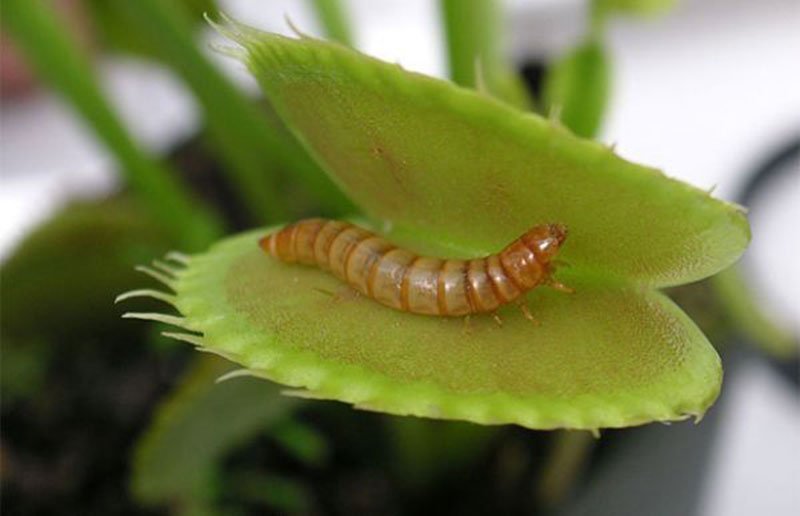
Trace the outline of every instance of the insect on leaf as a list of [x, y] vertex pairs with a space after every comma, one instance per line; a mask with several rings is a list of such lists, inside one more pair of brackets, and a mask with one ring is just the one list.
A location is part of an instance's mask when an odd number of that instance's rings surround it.
[[258, 247], [257, 240], [278, 228], [261, 229], [223, 240], [205, 253], [189, 257], [171, 281], [182, 327], [203, 334], [196, 344], [241, 364], [255, 374], [298, 388], [297, 395], [345, 401], [361, 408], [399, 414], [497, 424], [513, 423], [537, 429], [618, 427], [701, 415], [717, 397], [721, 380], [720, 358], [690, 319], [654, 287], [684, 283], [713, 274], [737, 259], [750, 239], [746, 219], [736, 208], [647, 167], [626, 162], [599, 144], [581, 139], [548, 121], [451, 84], [411, 73], [337, 45], [304, 38], [297, 41], [236, 26], [225, 30], [245, 48], [245, 61], [282, 117], [335, 180], [368, 215], [371, 228], [417, 253], [447, 257], [477, 257], [496, 252], [533, 225], [549, 222], [565, 223], [571, 231], [560, 256], [572, 265], [558, 270], [557, 279], [576, 289], [573, 295], [545, 288], [534, 289], [525, 300], [540, 324], [534, 325], [512, 304], [499, 309], [500, 326], [489, 316], [462, 318], [416, 315], [388, 308], [354, 291], [325, 271], [272, 259]]

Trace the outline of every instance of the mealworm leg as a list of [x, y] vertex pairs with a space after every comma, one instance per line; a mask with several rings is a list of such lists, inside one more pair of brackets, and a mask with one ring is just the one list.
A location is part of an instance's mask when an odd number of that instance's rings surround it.
[[360, 293], [356, 290], [348, 286], [343, 286], [334, 296], [334, 300], [337, 302], [346, 302], [351, 301], [359, 297]]
[[492, 315], [493, 318], [499, 327], [502, 327], [503, 325], [503, 321], [501, 317], [495, 312], [493, 312]]
[[472, 331], [471, 319], [469, 314], [464, 317], [463, 335], [471, 335]]
[[336, 294], [328, 290], [322, 288], [316, 287], [312, 287], [313, 289], [314, 290], [324, 295], [331, 297], [335, 297], [337, 295]]
[[561, 292], [571, 294], [575, 293], [575, 289], [555, 280], [550, 279], [547, 284], [547, 285], [552, 288]]
[[534, 317], [530, 311], [528, 305], [523, 302], [519, 302], [518, 305], [525, 318], [534, 324], [534, 325], [539, 326], [541, 323]]

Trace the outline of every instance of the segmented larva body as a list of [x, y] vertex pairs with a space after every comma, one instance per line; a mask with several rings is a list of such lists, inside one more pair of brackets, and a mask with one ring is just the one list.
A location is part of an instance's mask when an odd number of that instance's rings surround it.
[[535, 226], [497, 254], [470, 260], [443, 259], [419, 256], [407, 250], [399, 248], [371, 232], [347, 222], [315, 218], [299, 221], [260, 239], [259, 245], [270, 255], [284, 262], [314, 265], [331, 272], [360, 292], [389, 307], [420, 314], [447, 316], [456, 316], [494, 311], [500, 306], [515, 300], [531, 289], [544, 283], [565, 290], [569, 289], [552, 280], [553, 260], [568, 233], [564, 225], [550, 224]]

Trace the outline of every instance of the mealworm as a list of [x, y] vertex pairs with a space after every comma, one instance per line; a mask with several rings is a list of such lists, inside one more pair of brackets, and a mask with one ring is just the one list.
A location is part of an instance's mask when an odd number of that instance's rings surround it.
[[518, 299], [526, 292], [540, 285], [547, 285], [569, 293], [573, 290], [553, 279], [554, 259], [567, 235], [567, 228], [561, 224], [547, 224], [535, 226], [498, 253], [477, 259], [465, 260], [423, 257], [398, 247], [369, 231], [347, 222], [316, 218], [298, 221], [259, 240], [260, 247], [270, 255], [284, 262], [314, 265], [331, 272], [360, 292], [384, 305], [400, 310], [420, 314], [444, 316], [457, 316], [495, 311], [498, 307]]

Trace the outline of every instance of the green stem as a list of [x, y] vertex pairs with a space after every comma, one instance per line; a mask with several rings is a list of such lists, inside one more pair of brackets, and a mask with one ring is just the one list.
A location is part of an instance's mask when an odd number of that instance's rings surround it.
[[600, 130], [608, 107], [611, 77], [610, 60], [605, 47], [600, 40], [593, 39], [590, 33], [588, 39], [549, 66], [543, 87], [543, 103], [546, 115], [550, 116], [557, 112], [562, 123], [577, 135], [586, 138], [594, 138]]
[[397, 475], [412, 489], [419, 489], [429, 485], [439, 477], [453, 471], [465, 470], [482, 458], [498, 430], [494, 427], [454, 421], [436, 421], [412, 417], [392, 417], [386, 419], [392, 448], [394, 453], [392, 465]]
[[753, 293], [748, 286], [739, 266], [732, 266], [711, 278], [711, 283], [716, 292], [719, 300], [733, 324], [761, 349], [775, 358], [785, 360], [790, 358], [797, 353], [797, 344], [790, 332], [776, 324], [758, 304]]
[[172, 170], [148, 156], [138, 147], [115, 114], [102, 93], [90, 63], [61, 25], [46, 3], [36, 0], [4, 0], [2, 22], [38, 73], [63, 95], [84, 118], [98, 137], [113, 153], [121, 165], [121, 170], [129, 184], [139, 195], [146, 206], [171, 232], [176, 240], [193, 249], [203, 246], [220, 233], [221, 225], [211, 214], [195, 205], [176, 180]]
[[586, 39], [599, 41], [603, 39], [606, 27], [610, 13], [608, 7], [602, 2], [598, 0], [591, 0], [588, 7], [589, 12], [588, 21], [587, 34]]
[[311, 0], [320, 23], [323, 27], [328, 38], [339, 42], [348, 46], [353, 46], [353, 42], [352, 31], [344, 8], [339, 0]]
[[[455, 83], [469, 88], [485, 88], [492, 95], [523, 109], [530, 109], [531, 101], [520, 79], [504, 58], [501, 42], [501, 13], [496, 0], [440, 0], [440, 4], [447, 41], [450, 76]], [[477, 69], [479, 65], [483, 85], [479, 82]]]
[[553, 508], [567, 498], [586, 466], [589, 456], [597, 441], [590, 433], [581, 431], [560, 431], [555, 434], [551, 453], [544, 466], [542, 476], [537, 487], [536, 496], [546, 508]]
[[290, 164], [293, 158], [284, 151], [285, 147], [263, 116], [198, 50], [189, 16], [178, 2], [166, 2], [159, 0], [118, 1], [118, 9], [124, 9], [136, 32], [154, 42], [153, 46], [159, 58], [164, 61], [184, 79], [204, 109], [209, 133], [243, 202], [251, 215], [262, 222], [276, 222], [287, 216], [285, 203], [279, 194], [280, 166]]

